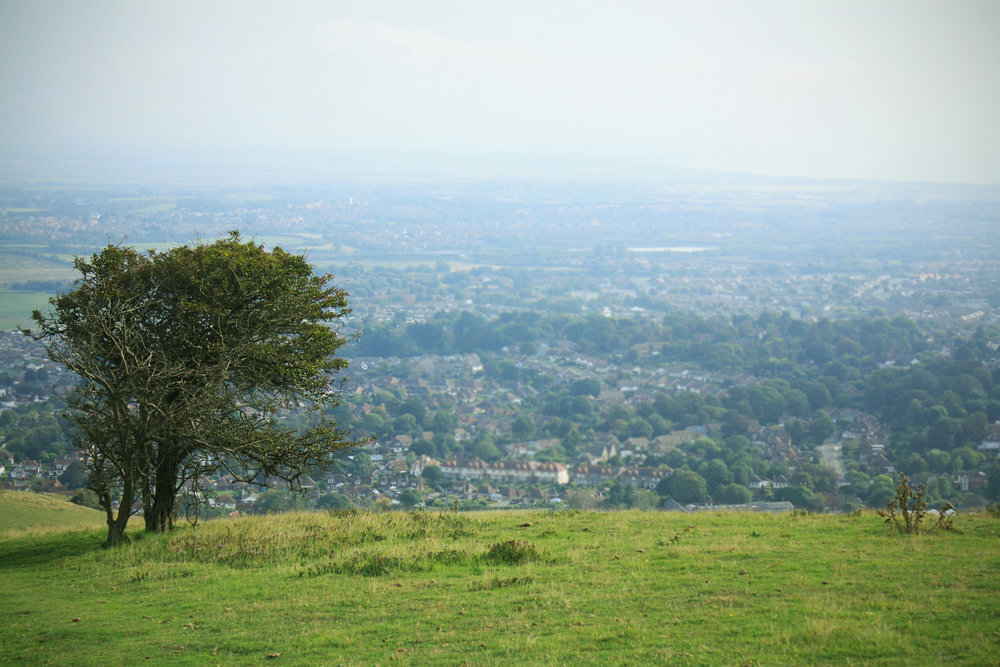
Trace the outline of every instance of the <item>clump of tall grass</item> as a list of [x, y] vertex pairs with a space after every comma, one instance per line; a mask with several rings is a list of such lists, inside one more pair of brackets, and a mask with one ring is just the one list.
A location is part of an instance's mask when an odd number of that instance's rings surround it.
[[495, 563], [500, 563], [512, 565], [538, 560], [539, 556], [535, 545], [523, 540], [508, 540], [493, 544], [487, 551], [483, 557], [483, 560]]
[[[412, 549], [414, 543], [426, 542], [426, 553], [452, 553], [443, 546], [477, 534], [479, 526], [473, 519], [452, 513], [410, 512], [376, 513], [360, 510], [349, 510], [323, 513], [309, 512], [287, 513], [270, 517], [248, 517], [207, 521], [194, 526], [181, 526], [166, 535], [135, 534], [123, 548], [122, 558], [139, 560], [156, 554], [157, 559], [178, 562], [193, 562], [243, 568], [285, 563], [347, 563], [360, 551], [386, 553], [401, 548]], [[363, 565], [336, 567], [348, 571], [373, 569]]]

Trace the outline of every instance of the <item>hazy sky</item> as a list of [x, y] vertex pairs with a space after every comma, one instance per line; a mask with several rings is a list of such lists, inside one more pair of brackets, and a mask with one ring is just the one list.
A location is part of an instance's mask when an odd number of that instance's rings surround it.
[[795, 175], [1000, 183], [1000, 0], [731, 2], [483, 0], [213, 2], [209, 0], [106, 1], [3, 0], [0, 4], [0, 149], [9, 153], [123, 151], [134, 154], [258, 152], [280, 149], [499, 151], [530, 154], [639, 156], [678, 166]]

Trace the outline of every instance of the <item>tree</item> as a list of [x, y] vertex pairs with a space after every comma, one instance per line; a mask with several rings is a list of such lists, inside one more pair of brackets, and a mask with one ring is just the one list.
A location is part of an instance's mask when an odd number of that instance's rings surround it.
[[423, 499], [420, 494], [416, 489], [410, 488], [406, 488], [400, 493], [399, 498], [400, 502], [406, 507], [409, 508], [413, 507]]
[[788, 407], [785, 399], [778, 390], [770, 386], [763, 385], [753, 387], [750, 391], [750, 402], [756, 417], [763, 423], [776, 423]]
[[595, 397], [599, 396], [601, 389], [601, 384], [599, 380], [591, 378], [585, 378], [574, 381], [569, 388], [572, 395], [587, 395]]
[[877, 509], [885, 507], [890, 500], [895, 496], [895, 486], [891, 478], [886, 475], [880, 475], [871, 482], [868, 490], [867, 499], [867, 503], [868, 507]]
[[454, 431], [457, 425], [457, 421], [454, 415], [446, 410], [440, 409], [435, 412], [431, 426], [433, 431], [438, 434], [442, 434], [451, 435]]
[[528, 438], [535, 432], [535, 422], [529, 414], [519, 414], [512, 423], [511, 428], [512, 434], [515, 438], [522, 439]]
[[473, 456], [484, 461], [490, 462], [498, 460], [503, 456], [501, 451], [499, 450], [491, 439], [487, 437], [478, 442], [474, 447], [471, 452]]
[[752, 493], [748, 487], [733, 483], [721, 485], [717, 488], [713, 498], [716, 502], [724, 504], [747, 504], [751, 502], [752, 498]]
[[817, 444], [821, 444], [835, 432], [836, 428], [835, 424], [826, 411], [819, 410], [813, 417], [809, 427], [809, 432], [813, 439]]
[[749, 440], [743, 435], [736, 434], [726, 437], [723, 444], [725, 448], [731, 455], [736, 456], [745, 451], [749, 446]]
[[951, 457], [949, 452], [938, 449], [931, 449], [926, 456], [926, 461], [930, 470], [934, 472], [941, 473], [948, 472]]
[[709, 497], [706, 480], [696, 472], [687, 470], [681, 470], [672, 475], [672, 481], [670, 485], [670, 494], [677, 502], [687, 504], [691, 503], [695, 504], [708, 502]]
[[1000, 462], [994, 462], [987, 471], [987, 485], [986, 494], [988, 499], [994, 501], [1000, 501]]
[[637, 415], [628, 421], [628, 434], [632, 437], [640, 437], [649, 438], [653, 436], [654, 430], [648, 421]]
[[733, 477], [726, 464], [722, 459], [715, 458], [704, 462], [699, 466], [698, 473], [705, 479], [709, 492], [714, 494], [715, 490], [721, 485], [729, 484], [733, 481]]
[[402, 401], [399, 410], [401, 414], [412, 414], [417, 424], [423, 424], [426, 416], [427, 411], [423, 401], [417, 398], [410, 397]]
[[630, 485], [623, 485], [617, 480], [613, 480], [608, 490], [608, 492], [602, 504], [610, 508], [631, 508], [636, 504], [637, 500], [636, 492], [634, 487]]
[[[346, 292], [330, 284], [330, 276], [315, 276], [303, 257], [245, 242], [235, 233], [212, 244], [141, 253], [129, 247], [109, 246], [90, 258], [74, 261], [81, 276], [69, 291], [50, 300], [51, 312], [32, 314], [39, 330], [25, 333], [46, 341], [49, 357], [75, 373], [81, 381], [67, 398], [78, 444], [108, 522], [108, 544], [119, 543], [130, 516], [141, 506], [147, 531], [172, 530], [178, 490], [186, 482], [223, 468], [239, 479], [265, 483], [277, 478], [293, 484], [307, 471], [328, 467], [353, 443], [321, 411], [337, 401], [336, 375], [347, 363], [334, 355], [346, 340], [326, 324], [347, 315]], [[294, 429], [277, 422], [277, 411], [291, 408], [313, 412], [309, 425]]]
[[406, 434], [411, 435], [417, 433], [417, 420], [415, 416], [409, 413], [405, 413], [393, 420], [393, 429], [396, 434]]
[[792, 503], [796, 508], [814, 511], [821, 509], [819, 499], [807, 486], [790, 486], [780, 490], [781, 499]]
[[435, 487], [443, 479], [443, 474], [439, 466], [429, 465], [424, 467], [421, 473], [421, 478], [430, 486]]
[[58, 478], [60, 482], [68, 489], [76, 489], [83, 488], [88, 486], [88, 475], [86, 466], [81, 461], [73, 461]]
[[307, 504], [304, 498], [301, 494], [295, 493], [287, 489], [269, 489], [260, 495], [254, 505], [254, 511], [260, 514], [277, 513], [299, 510], [303, 510], [307, 508]]
[[317, 509], [337, 510], [350, 509], [352, 505], [349, 498], [340, 493], [330, 493], [320, 496], [316, 503]]
[[70, 498], [70, 502], [82, 506], [100, 510], [101, 508], [99, 501], [95, 493], [91, 489], [81, 488]]

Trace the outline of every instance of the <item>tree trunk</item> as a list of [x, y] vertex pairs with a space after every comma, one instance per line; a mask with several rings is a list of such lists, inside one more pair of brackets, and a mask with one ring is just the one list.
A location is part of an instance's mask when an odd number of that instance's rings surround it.
[[151, 507], [144, 515], [147, 532], [167, 532], [173, 529], [173, 519], [176, 501], [176, 491], [177, 467], [171, 459], [162, 461], [157, 469], [154, 495]]
[[118, 546], [122, 540], [128, 519], [127, 515], [124, 519], [120, 509], [118, 519], [108, 522], [108, 533], [106, 542], [106, 546], [113, 547]]
[[101, 496], [101, 503], [105, 510], [107, 517], [108, 532], [106, 546], [112, 547], [117, 546], [121, 543], [132, 509], [132, 505], [135, 499], [134, 485], [127, 480], [124, 485], [118, 512], [116, 518], [112, 509], [110, 494], [106, 493]]

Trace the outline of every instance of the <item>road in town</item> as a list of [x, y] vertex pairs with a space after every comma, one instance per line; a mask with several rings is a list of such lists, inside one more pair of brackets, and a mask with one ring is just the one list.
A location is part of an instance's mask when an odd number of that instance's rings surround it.
[[847, 484], [846, 469], [843, 461], [841, 447], [841, 434], [838, 433], [825, 441], [819, 448], [822, 456], [822, 462], [837, 473], [839, 485]]

